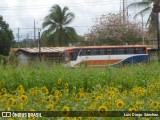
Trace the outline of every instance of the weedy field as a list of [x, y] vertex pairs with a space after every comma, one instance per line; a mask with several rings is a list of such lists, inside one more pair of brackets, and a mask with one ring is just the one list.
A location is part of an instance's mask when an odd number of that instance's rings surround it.
[[[48, 65], [44, 64], [31, 66], [0, 66], [0, 111], [99, 111], [102, 113], [105, 111], [160, 111], [160, 63], [151, 63], [149, 64], [139, 65], [135, 65], [123, 67], [107, 67], [95, 68], [91, 67], [85, 68], [86, 67], [78, 68], [66, 68], [59, 66]], [[90, 118], [72, 117], [73, 118], [64, 117], [63, 119], [124, 119], [138, 119], [131, 117], [116, 118], [88, 117]], [[143, 119], [154, 119], [147, 116], [147, 118], [140, 118]], [[9, 118], [10, 120], [19, 118]], [[30, 119], [38, 119], [32, 117]], [[67, 112], [63, 113], [67, 115]], [[54, 117], [49, 119], [55, 119]], [[37, 118], [40, 119], [45, 119], [43, 118]]]

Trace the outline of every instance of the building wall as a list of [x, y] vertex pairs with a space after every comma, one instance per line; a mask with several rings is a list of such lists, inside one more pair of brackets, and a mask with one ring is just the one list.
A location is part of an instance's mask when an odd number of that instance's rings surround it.
[[154, 61], [158, 59], [158, 56], [157, 49], [153, 49], [149, 50], [149, 59], [150, 61]]
[[[30, 65], [35, 64], [35, 63], [40, 61], [39, 54], [40, 53], [30, 53], [22, 51], [18, 52], [18, 54], [19, 64], [24, 65]], [[60, 63], [62, 58], [59, 56], [59, 53], [44, 53], [42, 54], [41, 55], [41, 62], [45, 62], [49, 63], [47, 62], [54, 63], [58, 63], [59, 64]]]
[[19, 64], [28, 64], [29, 60], [30, 59], [28, 55], [21, 52], [20, 52], [18, 56], [19, 62]]
[[[30, 65], [35, 64], [38, 60], [39, 62], [39, 56], [36, 52], [36, 54], [34, 54], [23, 52], [22, 51], [18, 53], [19, 64], [24, 65]], [[41, 60], [46, 60], [42, 57], [44, 56], [41, 56]]]

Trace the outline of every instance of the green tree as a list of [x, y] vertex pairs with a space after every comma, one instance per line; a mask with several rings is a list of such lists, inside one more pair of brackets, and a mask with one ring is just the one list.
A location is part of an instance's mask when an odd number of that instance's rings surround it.
[[53, 40], [54, 44], [54, 46], [58, 45], [59, 46], [65, 46], [70, 42], [72, 42], [76, 40], [77, 39], [77, 35], [75, 29], [71, 27], [68, 27], [68, 23], [69, 25], [73, 20], [75, 16], [72, 12], [69, 12], [69, 8], [68, 7], [64, 7], [63, 9], [58, 5], [53, 5], [51, 9], [49, 15], [46, 16], [42, 25], [43, 28], [47, 28], [48, 29], [44, 31], [42, 35], [42, 39], [43, 38], [50, 40]]
[[92, 28], [90, 32], [91, 33], [85, 34], [85, 42], [89, 45], [116, 45], [133, 44], [142, 44], [142, 31], [140, 26], [139, 28], [139, 24], [133, 21], [131, 22], [132, 21], [123, 22], [123, 16], [122, 16], [118, 14], [108, 14], [104, 15], [99, 18], [98, 17], [95, 24]]
[[14, 37], [11, 29], [10, 29], [8, 24], [4, 21], [2, 16], [0, 16], [0, 54], [8, 56], [9, 54], [10, 48], [13, 42]]
[[147, 21], [147, 24], [149, 28], [150, 33], [151, 32], [155, 32], [157, 30], [158, 22], [158, 18], [157, 20], [158, 16], [158, 12], [160, 12], [160, 1], [158, 0], [141, 0], [143, 1], [139, 2], [132, 3], [127, 7], [131, 9], [132, 8], [137, 8], [135, 7], [139, 8], [143, 8], [134, 16], [137, 17], [139, 15], [143, 15], [149, 12], [149, 14], [150, 12], [149, 17]]

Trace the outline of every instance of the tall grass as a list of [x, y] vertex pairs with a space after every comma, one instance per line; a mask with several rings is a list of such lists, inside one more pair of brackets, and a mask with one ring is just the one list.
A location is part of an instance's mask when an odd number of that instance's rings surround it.
[[118, 68], [119, 67], [91, 68], [92, 67], [84, 68], [67, 68], [59, 66], [42, 64], [31, 66], [16, 66], [18, 67], [12, 66], [0, 66], [0, 80], [4, 80], [3, 81], [8, 84], [5, 84], [0, 87], [4, 87], [7, 88], [9, 92], [11, 92], [15, 90], [19, 85], [23, 85], [26, 90], [31, 89], [29, 88], [44, 86], [44, 85], [50, 90], [50, 92], [53, 87], [57, 87], [56, 84], [58, 79], [62, 79], [62, 83], [67, 83], [67, 81], [70, 85], [69, 87], [70, 91], [80, 88], [84, 87], [86, 91], [90, 91], [94, 89], [96, 85], [107, 86], [113, 86], [119, 88], [120, 90], [131, 89], [135, 86], [146, 87], [146, 86], [155, 82], [160, 82], [160, 73], [159, 75], [160, 68], [160, 64], [158, 63], [153, 63], [151, 64], [137, 65]]

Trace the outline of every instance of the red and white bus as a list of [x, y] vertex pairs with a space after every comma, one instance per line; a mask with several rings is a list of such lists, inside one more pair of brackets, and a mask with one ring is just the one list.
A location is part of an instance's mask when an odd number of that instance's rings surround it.
[[63, 66], [73, 67], [84, 66], [103, 66], [116, 65], [120, 65], [138, 63], [144, 62], [147, 63], [148, 61], [148, 50], [146, 46], [142, 45], [128, 45], [124, 46], [91, 46], [75, 47], [71, 47], [65, 50], [62, 54], [63, 63], [62, 61]]

